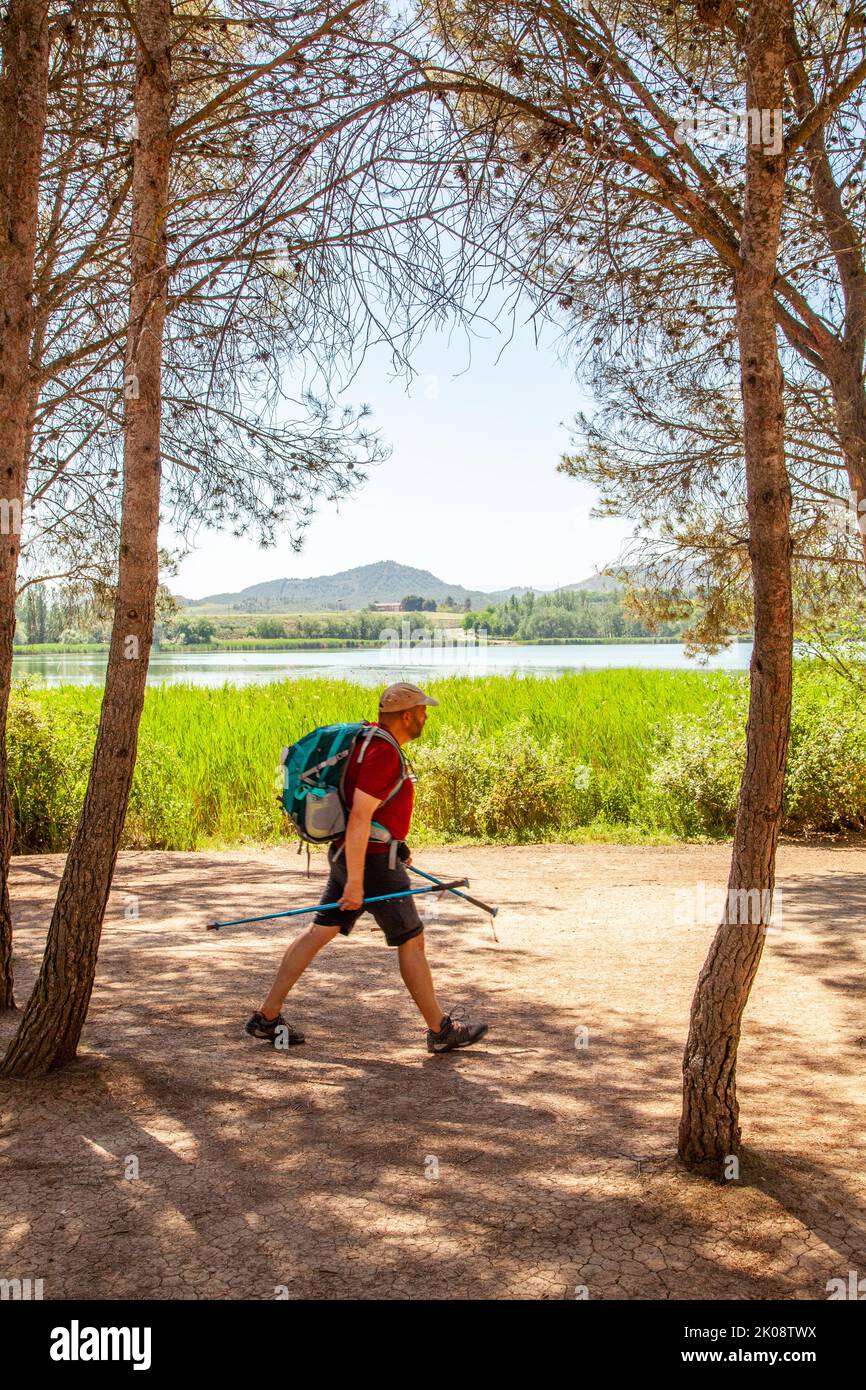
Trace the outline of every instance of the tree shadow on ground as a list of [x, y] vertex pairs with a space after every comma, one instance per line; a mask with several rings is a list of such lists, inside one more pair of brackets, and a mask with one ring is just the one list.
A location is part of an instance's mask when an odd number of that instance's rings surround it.
[[[166, 864], [121, 866], [101, 957], [99, 982], [79, 1061], [42, 1081], [0, 1083], [5, 1276], [45, 1277], [47, 1297], [268, 1298], [281, 1286], [294, 1298], [570, 1298], [583, 1286], [592, 1298], [823, 1298], [827, 1279], [865, 1265], [862, 1169], [821, 1149], [801, 1153], [803, 1126], [819, 1126], [838, 1060], [792, 1028], [767, 1025], [753, 1006], [747, 1017], [748, 1081], [740, 1086], [745, 1117], [783, 1103], [792, 1118], [790, 1147], [749, 1148], [740, 1182], [718, 1184], [683, 1172], [673, 1157], [685, 1019], [628, 1014], [611, 993], [596, 1004], [589, 1046], [575, 1047], [574, 980], [557, 997], [538, 964], [542, 938], [494, 946], [459, 904], [428, 931], [429, 951], [453, 996], [492, 1021], [491, 1035], [476, 1049], [443, 1057], [428, 1056], [411, 1002], [402, 993], [394, 954], [359, 924], [350, 938], [333, 942], [314, 963], [293, 1006], [301, 1015], [309, 1043], [282, 1053], [243, 1035], [242, 1024], [290, 934], [212, 939], [201, 927], [204, 897], [259, 906], [274, 869], [245, 861], [242, 885], [221, 879], [236, 866], [227, 858], [197, 873], [170, 873]], [[22, 979], [37, 967], [43, 922], [21, 932]], [[833, 1092], [838, 1131], [856, 1124], [856, 1106]], [[122, 917], [129, 893], [148, 905], [138, 920]], [[293, 897], [307, 876], [287, 877]], [[813, 965], [810, 940], [798, 960]], [[125, 1177], [134, 1157], [139, 1176]]]

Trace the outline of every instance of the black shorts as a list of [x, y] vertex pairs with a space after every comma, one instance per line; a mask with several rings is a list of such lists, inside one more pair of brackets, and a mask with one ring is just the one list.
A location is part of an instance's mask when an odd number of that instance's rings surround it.
[[[424, 927], [412, 896], [375, 904], [352, 911], [333, 909], [318, 912], [313, 920], [316, 925], [338, 926], [342, 935], [348, 935], [363, 912], [369, 912], [384, 933], [387, 944], [396, 947], [421, 934]], [[393, 870], [388, 867], [389, 853], [366, 853], [364, 871], [364, 898], [403, 891], [412, 887], [408, 873], [399, 860]], [[342, 897], [347, 879], [345, 851], [341, 850], [337, 856], [332, 843], [328, 848], [329, 876], [320, 903], [337, 902]]]

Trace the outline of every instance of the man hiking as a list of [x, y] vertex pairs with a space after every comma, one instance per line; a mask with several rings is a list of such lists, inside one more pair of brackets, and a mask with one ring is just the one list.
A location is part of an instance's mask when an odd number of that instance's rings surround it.
[[[245, 1025], [246, 1033], [281, 1045], [303, 1043], [305, 1036], [290, 1025], [280, 1012], [287, 994], [323, 946], [339, 933], [348, 936], [360, 915], [368, 910], [384, 933], [387, 944], [397, 948], [401, 977], [427, 1024], [427, 1051], [437, 1054], [473, 1044], [487, 1033], [487, 1023], [456, 1023], [438, 1003], [424, 947], [424, 929], [413, 896], [362, 906], [363, 899], [411, 888], [405, 866], [412, 862], [405, 839], [409, 832], [414, 798], [414, 778], [407, 773], [401, 747], [422, 734], [429, 707], [439, 703], [413, 684], [401, 682], [389, 686], [380, 696], [377, 727], [390, 737], [361, 733], [348, 760], [344, 785], [345, 802], [350, 811], [345, 834], [328, 845], [329, 877], [320, 903], [337, 902], [339, 907], [319, 912], [286, 950], [269, 995]], [[390, 839], [377, 839], [376, 825], [383, 827]]]

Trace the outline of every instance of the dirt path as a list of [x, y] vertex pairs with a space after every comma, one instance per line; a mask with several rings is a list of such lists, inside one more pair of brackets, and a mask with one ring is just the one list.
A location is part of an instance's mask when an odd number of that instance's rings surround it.
[[[291, 1297], [570, 1298], [584, 1285], [590, 1298], [824, 1298], [828, 1279], [866, 1274], [864, 1129], [866, 849], [782, 847], [782, 925], [769, 934], [740, 1049], [740, 1098], [747, 1157], [739, 1183], [719, 1185], [683, 1173], [672, 1156], [679, 1106], [680, 1061], [689, 1004], [727, 868], [728, 848], [539, 847], [429, 850], [417, 855], [418, 865], [446, 876], [468, 873], [474, 891], [501, 906], [496, 945], [485, 919], [452, 898], [427, 929], [428, 949], [445, 1003], [490, 1020], [490, 1036], [475, 1050], [431, 1059], [392, 953], [362, 919], [351, 938], [329, 945], [290, 998], [289, 1016], [307, 1031], [307, 1045], [281, 1054], [244, 1036], [241, 1025], [262, 996], [292, 928], [264, 928], [216, 938], [202, 929], [207, 920], [314, 902], [325, 874], [315, 858], [310, 881], [295, 853], [127, 854], [121, 858], [104, 934], [97, 985], [79, 1061], [44, 1081], [0, 1083], [0, 1277], [44, 1278], [46, 1298], [273, 1298], [280, 1287]], [[35, 975], [60, 858], [16, 860], [17, 994], [22, 1003]], [[588, 1029], [588, 1046], [575, 1047], [576, 1029]], [[0, 1020], [4, 1043], [16, 1024]]]

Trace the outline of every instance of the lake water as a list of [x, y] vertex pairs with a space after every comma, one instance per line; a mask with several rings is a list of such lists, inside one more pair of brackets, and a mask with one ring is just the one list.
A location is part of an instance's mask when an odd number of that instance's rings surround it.
[[[417, 683], [440, 676], [510, 674], [553, 676], [582, 669], [626, 668], [747, 671], [751, 652], [751, 643], [739, 643], [702, 662], [687, 658], [681, 644], [638, 643], [585, 645], [495, 645], [471, 647], [384, 647], [344, 650], [177, 653], [156, 650], [151, 658], [147, 682], [152, 685], [186, 682], [201, 686], [242, 685], [305, 677], [329, 677], [375, 686], [406, 678]], [[103, 684], [106, 656], [103, 652], [78, 655], [24, 655], [14, 657], [13, 677], [31, 676], [45, 684]]]

